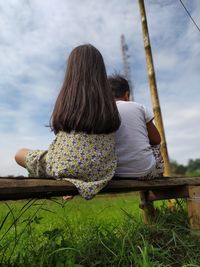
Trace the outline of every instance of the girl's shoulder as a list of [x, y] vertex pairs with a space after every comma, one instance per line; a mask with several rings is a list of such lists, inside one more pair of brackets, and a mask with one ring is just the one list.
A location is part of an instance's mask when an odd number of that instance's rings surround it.
[[117, 105], [120, 115], [126, 118], [126, 117], [130, 117], [130, 118], [134, 116], [136, 117], [140, 117], [144, 119], [145, 123], [146, 123], [154, 119], [154, 115], [151, 110], [150, 110], [144, 105], [140, 103], [132, 101], [123, 101], [119, 100], [121, 101], [117, 101]]
[[146, 108], [144, 105], [137, 102], [131, 101], [122, 101], [120, 100], [116, 102], [117, 106], [119, 110], [129, 111], [132, 110], [136, 110], [141, 112], [145, 112], [143, 111], [147, 109]]
[[109, 140], [114, 139], [114, 133], [104, 134], [89, 134], [85, 132], [81, 132], [71, 131], [70, 133], [62, 131], [59, 131], [56, 136], [57, 139], [62, 139], [64, 140], [68, 139], [79, 140], [79, 141], [84, 140], [92, 141], [105, 140]]

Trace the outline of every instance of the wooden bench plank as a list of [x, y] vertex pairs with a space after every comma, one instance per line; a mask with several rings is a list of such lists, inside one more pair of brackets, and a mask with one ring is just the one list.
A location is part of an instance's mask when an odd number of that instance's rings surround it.
[[185, 198], [188, 198], [189, 196], [188, 186], [177, 186], [179, 187], [175, 187], [168, 189], [170, 188], [163, 188], [151, 190], [149, 190], [148, 197], [148, 201], [153, 201], [167, 199]]
[[[29, 198], [47, 198], [56, 196], [71, 195], [77, 195], [78, 192], [74, 185], [67, 181], [50, 179], [38, 178], [14, 177], [15, 178], [0, 177], [0, 200], [13, 200]], [[102, 193], [122, 193], [134, 191], [159, 190], [163, 188], [166, 191], [167, 188], [178, 188], [189, 185], [200, 185], [200, 177], [167, 177], [157, 178], [153, 180], [149, 181], [141, 181], [134, 178], [130, 178], [120, 179], [115, 176], [101, 192]], [[183, 190], [183, 191], [185, 195], [185, 191]]]
[[[153, 201], [161, 199], [179, 198], [179, 197], [188, 199], [188, 212], [191, 229], [200, 231], [200, 211], [199, 207], [200, 191], [200, 177], [163, 177], [148, 181], [141, 181], [131, 177], [125, 179], [114, 177], [100, 193], [120, 193], [136, 191], [140, 191], [140, 194], [142, 202], [140, 206], [144, 211], [144, 219], [146, 223], [149, 223], [155, 219], [155, 210], [153, 205]], [[0, 200], [14, 200], [32, 198], [47, 198], [66, 195], [77, 195], [78, 192], [74, 185], [67, 181], [61, 180], [39, 178], [13, 177], [0, 177]]]

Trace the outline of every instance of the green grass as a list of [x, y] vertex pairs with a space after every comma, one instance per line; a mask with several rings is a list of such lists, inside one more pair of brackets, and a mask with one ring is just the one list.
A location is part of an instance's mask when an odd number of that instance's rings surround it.
[[200, 266], [200, 238], [196, 235], [191, 235], [188, 225], [184, 204], [178, 208], [176, 212], [170, 212], [162, 202], [158, 203], [160, 211], [156, 223], [149, 225], [144, 225], [141, 216], [141, 211], [138, 207], [139, 201], [136, 194], [129, 194], [108, 197], [98, 196], [90, 201], [85, 201], [79, 197], [67, 202], [63, 202], [61, 198], [50, 200], [38, 200], [9, 202], [0, 204], [0, 266], [20, 267], [25, 266], [33, 267], [46, 266], [50, 267], [79, 266], [89, 267], [96, 266], [113, 266], [160, 267], [195, 267]]
[[[37, 216], [42, 217], [42, 223], [38, 227], [44, 230], [47, 228], [53, 228], [58, 225], [62, 226], [64, 223], [68, 222], [76, 224], [80, 222], [90, 221], [95, 219], [100, 222], [104, 222], [106, 220], [109, 224], [114, 222], [119, 223], [123, 220], [124, 214], [123, 208], [125, 208], [127, 212], [133, 213], [137, 217], [141, 215], [140, 211], [138, 207], [139, 200], [137, 194], [129, 194], [125, 195], [112, 195], [104, 197], [103, 195], [99, 195], [92, 200], [88, 201], [85, 200], [80, 197], [76, 197], [72, 200], [68, 201], [63, 201], [62, 198], [57, 198], [50, 200], [32, 200], [28, 205], [27, 202], [29, 201], [14, 201], [0, 202], [0, 210], [1, 218], [4, 218], [8, 212], [8, 205], [12, 210], [16, 217], [19, 217], [19, 214], [25, 211], [26, 217], [31, 216], [39, 209], [39, 212], [37, 212]], [[13, 219], [11, 215], [10, 215], [6, 222], [11, 223]]]

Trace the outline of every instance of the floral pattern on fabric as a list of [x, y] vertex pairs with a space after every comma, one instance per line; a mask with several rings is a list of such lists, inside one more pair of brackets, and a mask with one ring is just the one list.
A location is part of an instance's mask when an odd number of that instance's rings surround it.
[[150, 173], [143, 177], [139, 177], [139, 180], [151, 180], [157, 177], [162, 176], [162, 175], [164, 171], [164, 163], [161, 153], [160, 149], [160, 145], [151, 145], [151, 148], [156, 161], [156, 164], [154, 170], [150, 172]]
[[39, 150], [34, 150], [29, 152], [26, 157], [26, 167], [29, 172], [29, 176], [38, 177], [50, 177], [61, 178], [74, 184], [77, 188], [80, 194], [86, 199], [90, 199], [96, 195], [107, 183], [113, 177], [116, 166], [116, 158], [115, 151], [114, 134], [90, 134], [73, 132], [69, 133], [63, 132], [59, 132], [47, 151]]

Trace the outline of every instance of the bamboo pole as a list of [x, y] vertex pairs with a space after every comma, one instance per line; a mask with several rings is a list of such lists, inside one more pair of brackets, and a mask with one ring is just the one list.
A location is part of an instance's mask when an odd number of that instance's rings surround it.
[[164, 162], [165, 169], [164, 174], [166, 176], [170, 176], [171, 174], [171, 169], [170, 164], [167, 147], [162, 116], [160, 107], [159, 98], [157, 90], [156, 79], [154, 68], [153, 60], [148, 29], [146, 14], [145, 9], [144, 0], [138, 0], [139, 2], [140, 11], [141, 17], [142, 27], [144, 43], [144, 46], [146, 58], [148, 77], [150, 87], [150, 91], [153, 110], [155, 118], [155, 123], [158, 129], [161, 136], [161, 150]]

